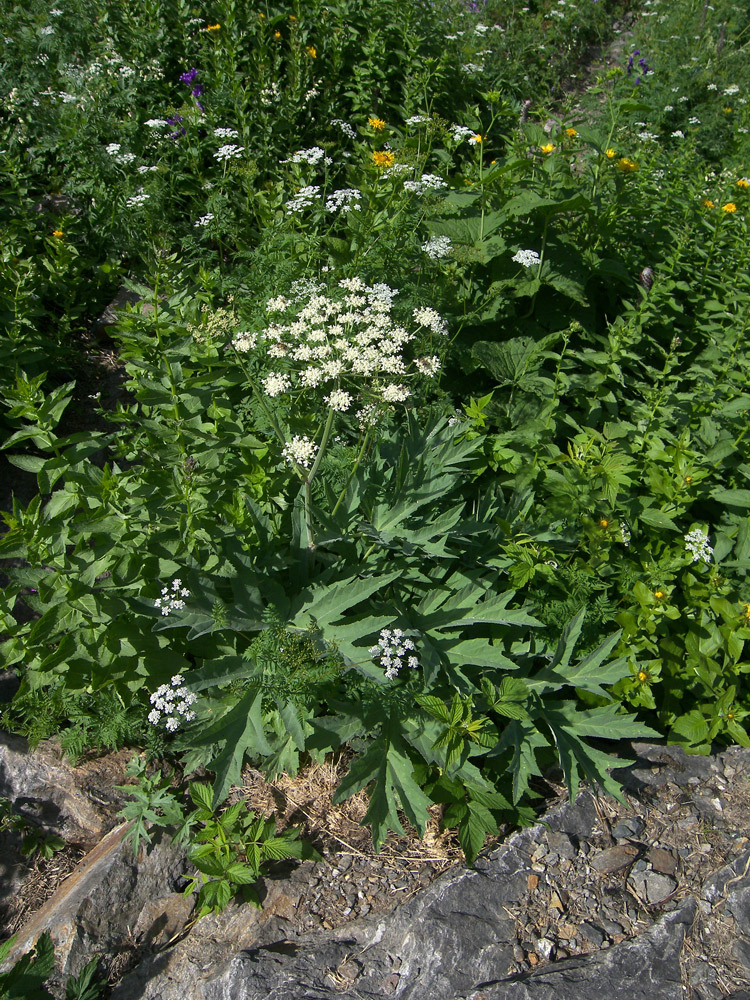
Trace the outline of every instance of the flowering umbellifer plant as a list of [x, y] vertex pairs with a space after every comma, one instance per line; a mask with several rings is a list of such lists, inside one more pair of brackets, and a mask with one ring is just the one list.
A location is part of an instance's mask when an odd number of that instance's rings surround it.
[[[279, 295], [268, 300], [265, 307], [270, 323], [259, 332], [239, 332], [230, 343], [261, 406], [265, 411], [282, 448], [282, 455], [304, 484], [308, 548], [315, 547], [311, 508], [311, 485], [323, 459], [339, 414], [356, 413], [360, 424], [367, 424], [355, 470], [363, 456], [376, 413], [411, 398], [413, 380], [433, 378], [441, 368], [440, 354], [445, 344], [447, 324], [435, 310], [428, 307], [414, 308], [412, 316], [416, 329], [402, 326], [392, 314], [397, 291], [382, 283], [368, 285], [359, 277], [343, 278], [332, 288], [310, 281], [296, 282], [288, 296]], [[291, 435], [285, 431], [295, 413], [317, 410], [327, 414], [317, 443], [305, 435]], [[411, 343], [418, 342], [429, 352], [409, 360], [406, 352]]]

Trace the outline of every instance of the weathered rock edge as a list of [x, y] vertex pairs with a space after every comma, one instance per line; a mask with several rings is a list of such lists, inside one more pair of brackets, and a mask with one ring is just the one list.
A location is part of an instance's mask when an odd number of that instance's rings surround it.
[[534, 845], [549, 827], [580, 840], [590, 835], [597, 819], [593, 796], [584, 791], [574, 805], [565, 804], [547, 813], [542, 823], [514, 835], [502, 846], [477, 859], [475, 869], [449, 871], [418, 895], [387, 916], [356, 921], [334, 931], [294, 935], [290, 924], [277, 917], [256, 928], [256, 940], [227, 958], [219, 958], [236, 931], [239, 913], [204, 925], [200, 938], [190, 937], [169, 951], [145, 960], [114, 991], [112, 1000], [342, 1000], [373, 1000], [387, 996], [413, 1000], [611, 1000], [681, 1000], [683, 994], [680, 961], [683, 939], [697, 911], [697, 899], [689, 898], [638, 937], [595, 954], [563, 960], [526, 974], [509, 976], [506, 971], [513, 961], [515, 924], [507, 910], [526, 894]]

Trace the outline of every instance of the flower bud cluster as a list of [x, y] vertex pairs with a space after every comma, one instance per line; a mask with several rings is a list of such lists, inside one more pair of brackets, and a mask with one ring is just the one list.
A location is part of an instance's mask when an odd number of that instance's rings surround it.
[[161, 591], [161, 597], [157, 598], [154, 603], [156, 608], [160, 609], [163, 616], [168, 616], [171, 612], [184, 609], [185, 604], [182, 598], [191, 596], [189, 590], [181, 586], [182, 582], [180, 578], [175, 578], [171, 584], [171, 589], [167, 586], [163, 587]]
[[148, 716], [148, 722], [157, 727], [162, 721], [167, 732], [173, 732], [178, 729], [182, 721], [188, 722], [195, 718], [195, 712], [189, 708], [197, 699], [197, 695], [189, 691], [184, 685], [184, 677], [178, 673], [172, 677], [170, 683], [161, 685], [150, 697], [150, 702], [154, 707]]
[[385, 674], [388, 679], [395, 679], [401, 669], [405, 666], [416, 670], [419, 666], [419, 661], [416, 655], [414, 642], [410, 639], [405, 637], [403, 630], [397, 628], [392, 630], [388, 629], [381, 630], [378, 644], [370, 648], [369, 653], [375, 659], [385, 668]]

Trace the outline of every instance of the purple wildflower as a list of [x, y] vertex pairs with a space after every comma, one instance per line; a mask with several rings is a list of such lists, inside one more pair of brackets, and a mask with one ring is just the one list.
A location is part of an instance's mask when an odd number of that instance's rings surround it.
[[184, 83], [188, 85], [192, 84], [197, 77], [199, 71], [194, 67], [188, 71], [180, 75], [179, 80]]

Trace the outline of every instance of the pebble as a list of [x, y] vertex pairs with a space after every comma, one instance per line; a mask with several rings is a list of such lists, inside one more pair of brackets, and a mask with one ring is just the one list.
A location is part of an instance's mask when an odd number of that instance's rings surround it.
[[616, 921], [604, 917], [599, 920], [605, 932], [611, 936], [624, 933], [624, 929], [622, 925]]
[[612, 831], [613, 836], [617, 838], [622, 838], [639, 837], [645, 831], [646, 824], [642, 817], [635, 817], [630, 817], [620, 820], [615, 826]]
[[554, 942], [545, 937], [541, 937], [536, 943], [535, 950], [544, 960], [549, 960], [553, 953], [555, 947]]
[[613, 846], [600, 852], [592, 860], [591, 867], [600, 874], [610, 874], [622, 870], [633, 862], [638, 854], [638, 849], [630, 844]]
[[628, 880], [638, 895], [649, 904], [657, 904], [663, 901], [673, 893], [677, 886], [677, 881], [669, 876], [652, 872], [642, 872], [631, 875]]

